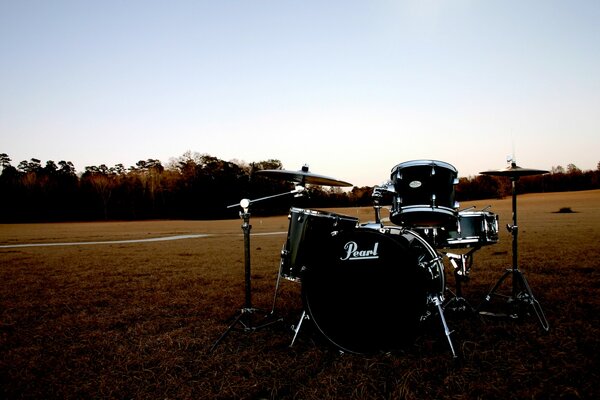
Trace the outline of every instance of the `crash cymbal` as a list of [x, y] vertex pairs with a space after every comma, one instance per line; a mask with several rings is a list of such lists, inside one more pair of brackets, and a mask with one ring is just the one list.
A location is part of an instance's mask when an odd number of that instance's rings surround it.
[[480, 174], [487, 175], [497, 176], [518, 177], [536, 175], [544, 174], [549, 173], [549, 171], [536, 169], [526, 168], [521, 167], [516, 165], [516, 163], [511, 163], [508, 167], [498, 170], [492, 170], [480, 172]]
[[297, 171], [281, 170], [264, 170], [256, 171], [256, 173], [270, 177], [290, 181], [295, 182], [301, 185], [308, 184], [327, 186], [340, 186], [347, 187], [354, 186], [350, 183], [325, 176], [316, 174], [309, 172], [308, 167], [304, 166], [301, 170]]

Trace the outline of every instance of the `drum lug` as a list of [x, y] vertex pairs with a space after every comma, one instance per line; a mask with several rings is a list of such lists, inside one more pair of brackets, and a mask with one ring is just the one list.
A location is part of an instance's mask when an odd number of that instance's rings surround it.
[[422, 268], [427, 270], [431, 276], [432, 279], [435, 279], [439, 277], [441, 272], [443, 271], [443, 267], [441, 270], [436, 270], [436, 269], [432, 267], [436, 264], [440, 264], [442, 259], [439, 255], [431, 260], [426, 262], [421, 262], [419, 266]]

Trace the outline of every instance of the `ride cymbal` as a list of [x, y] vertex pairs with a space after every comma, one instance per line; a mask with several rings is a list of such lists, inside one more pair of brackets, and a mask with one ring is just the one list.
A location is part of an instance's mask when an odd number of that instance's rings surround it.
[[301, 170], [297, 171], [281, 170], [265, 170], [255, 171], [259, 174], [274, 178], [295, 182], [301, 185], [308, 184], [327, 186], [339, 186], [346, 187], [353, 186], [352, 184], [344, 181], [338, 180], [334, 178], [316, 174], [309, 172], [308, 167], [304, 166]]
[[511, 163], [509, 166], [499, 170], [492, 170], [480, 172], [480, 174], [487, 175], [497, 176], [518, 177], [536, 175], [545, 174], [550, 172], [546, 170], [533, 169], [529, 168], [524, 168], [516, 165], [516, 163]]

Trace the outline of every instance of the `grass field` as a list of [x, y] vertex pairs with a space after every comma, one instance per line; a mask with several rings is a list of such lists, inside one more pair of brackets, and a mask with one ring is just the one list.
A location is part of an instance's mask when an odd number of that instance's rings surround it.
[[[213, 221], [163, 221], [0, 225], [0, 398], [153, 398], [287, 398], [310, 399], [324, 398], [491, 399], [600, 399], [600, 248], [600, 191], [522, 195], [518, 197], [519, 225], [519, 263], [548, 318], [551, 331], [544, 333], [534, 314], [515, 321], [447, 314], [459, 360], [453, 360], [441, 328], [434, 324], [406, 349], [368, 356], [342, 353], [322, 341], [307, 323], [291, 349], [292, 325], [296, 324], [302, 311], [301, 284], [284, 281], [277, 310], [285, 322], [253, 333], [233, 332], [211, 353], [207, 351], [227, 326], [227, 319], [244, 304], [244, 259], [241, 220]], [[288, 224], [287, 217], [252, 218], [252, 298], [254, 306], [270, 309], [281, 250]], [[511, 199], [463, 203], [460, 207], [492, 205], [491, 210], [500, 215], [500, 242], [477, 251], [470, 281], [463, 286], [465, 298], [477, 306], [511, 262], [511, 238], [504, 225], [511, 222]], [[363, 223], [374, 217], [371, 209], [335, 209], [336, 213], [357, 216]], [[209, 236], [166, 241], [126, 242], [130, 240], [204, 234]], [[570, 208], [573, 213], [557, 213], [562, 208]], [[453, 285], [451, 274], [447, 272], [447, 284]]]

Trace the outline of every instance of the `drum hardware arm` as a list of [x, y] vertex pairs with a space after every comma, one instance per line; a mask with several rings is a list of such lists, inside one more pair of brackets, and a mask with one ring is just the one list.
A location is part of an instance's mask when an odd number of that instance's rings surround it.
[[471, 255], [479, 248], [473, 248], [468, 252], [464, 254], [445, 253], [454, 268], [455, 277], [460, 277], [464, 280], [468, 280], [469, 275], [472, 264], [472, 259]]
[[381, 224], [381, 209], [380, 200], [382, 196], [379, 192], [374, 191], [373, 196], [373, 206], [375, 214], [375, 223], [377, 224]]
[[[248, 199], [243, 199], [238, 203], [227, 206], [227, 208], [234, 208], [239, 206], [243, 209], [243, 213], [247, 214], [250, 206], [254, 203], [275, 198], [290, 195], [294, 195], [294, 197], [298, 197], [303, 195], [306, 188], [301, 185], [297, 185], [294, 190], [287, 192], [281, 193], [252, 200]], [[240, 216], [242, 216], [242, 212], [240, 212]]]
[[375, 224], [381, 224], [381, 210], [382, 206], [380, 204], [383, 198], [385, 193], [394, 193], [393, 186], [393, 182], [389, 181], [380, 186], [374, 186], [372, 195], [373, 201], [373, 206], [375, 213]]

